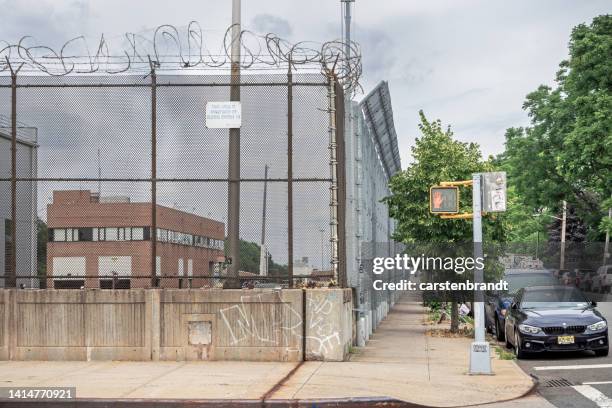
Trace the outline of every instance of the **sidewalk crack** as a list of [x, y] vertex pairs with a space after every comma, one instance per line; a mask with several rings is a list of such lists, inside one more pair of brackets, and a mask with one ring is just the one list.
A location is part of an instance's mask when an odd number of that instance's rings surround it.
[[320, 369], [324, 363], [325, 362], [320, 362], [319, 366], [314, 370], [311, 374], [303, 383], [292, 396], [292, 399], [295, 399], [297, 394], [301, 391], [304, 387]]

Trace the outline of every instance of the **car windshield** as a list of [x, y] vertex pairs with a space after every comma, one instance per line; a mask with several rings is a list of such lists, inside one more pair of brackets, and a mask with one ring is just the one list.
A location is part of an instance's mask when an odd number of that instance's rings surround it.
[[588, 306], [589, 302], [580, 291], [575, 288], [548, 288], [544, 289], [541, 289], [525, 291], [522, 298], [521, 307], [524, 309], [540, 309], [544, 308], [549, 309], [567, 308], [578, 309], [584, 308]]
[[558, 284], [557, 280], [549, 273], [526, 273], [522, 274], [514, 274], [506, 275], [505, 279], [508, 284], [508, 293], [513, 294], [517, 292], [520, 289], [533, 286], [546, 286]]

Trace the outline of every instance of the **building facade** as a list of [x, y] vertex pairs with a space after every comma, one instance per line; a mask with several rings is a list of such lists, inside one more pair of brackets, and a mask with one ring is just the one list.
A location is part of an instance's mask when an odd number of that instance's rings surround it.
[[[54, 191], [53, 203], [48, 205], [47, 213], [48, 227], [47, 265], [48, 287], [61, 288], [78, 288], [82, 287], [119, 288], [151, 287], [154, 283], [152, 277], [152, 207], [150, 203], [133, 203], [126, 197], [102, 197], [88, 190]], [[157, 241], [155, 273], [158, 286], [178, 288], [210, 286], [208, 277], [216, 276], [224, 259], [224, 245], [225, 227], [223, 223], [179, 210], [157, 205], [156, 210], [157, 225], [156, 236]]]
[[[37, 200], [36, 181], [20, 181], [16, 183], [16, 235], [14, 241], [12, 235], [12, 213], [11, 209], [12, 195], [11, 171], [12, 165], [11, 151], [12, 145], [10, 120], [4, 116], [0, 115], [0, 178], [4, 181], [0, 181], [0, 287], [4, 287], [6, 283], [5, 277], [11, 272], [13, 253], [16, 259], [16, 266], [17, 286], [36, 287], [38, 283], [37, 279], [31, 278], [37, 275], [37, 220], [36, 216]], [[18, 123], [16, 145], [16, 177], [21, 178], [35, 178], [37, 174], [37, 130]]]

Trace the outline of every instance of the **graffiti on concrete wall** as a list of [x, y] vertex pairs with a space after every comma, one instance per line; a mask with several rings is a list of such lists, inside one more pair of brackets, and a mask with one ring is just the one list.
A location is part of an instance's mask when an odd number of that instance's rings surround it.
[[[263, 343], [267, 346], [287, 346], [289, 351], [301, 351], [302, 339], [303, 335], [302, 330], [303, 319], [301, 310], [297, 310], [289, 303], [283, 302], [278, 291], [272, 291], [242, 296], [239, 303], [219, 310], [223, 322], [230, 337], [230, 345], [239, 346], [258, 342]], [[307, 298], [306, 311], [306, 339], [309, 343], [309, 355], [311, 359], [321, 357], [335, 348], [342, 345], [337, 319], [333, 316], [335, 299], [337, 295], [335, 291], [311, 293]], [[275, 303], [285, 310], [281, 313], [274, 313], [264, 318], [259, 314], [251, 312], [253, 305]]]
[[317, 356], [321, 356], [329, 352], [333, 348], [341, 345], [340, 334], [337, 327], [332, 322], [333, 303], [331, 297], [336, 295], [335, 292], [330, 292], [325, 296], [316, 297], [312, 296], [307, 298], [307, 334], [307, 339], [312, 341], [317, 345], [309, 350], [311, 355]]
[[[283, 303], [278, 290], [251, 295], [241, 296], [240, 303], [219, 310], [220, 314], [231, 338], [231, 345], [235, 346], [252, 342], [253, 340], [274, 346], [287, 345], [291, 344], [291, 337], [298, 333], [302, 320], [301, 313], [297, 312], [287, 303]], [[251, 312], [251, 306], [259, 304], [271, 304], [271, 303], [280, 305], [287, 309], [288, 313], [273, 313], [269, 316], [258, 316]]]

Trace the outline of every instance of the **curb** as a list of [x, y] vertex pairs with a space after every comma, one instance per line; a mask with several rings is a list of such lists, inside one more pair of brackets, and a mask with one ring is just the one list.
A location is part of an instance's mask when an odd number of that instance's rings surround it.
[[466, 405], [461, 405], [449, 407], [447, 408], [459, 408], [479, 406], [489, 404], [494, 404], [508, 402], [518, 400], [523, 398], [534, 393], [539, 385], [539, 380], [528, 374], [523, 371], [514, 360], [512, 362], [516, 370], [520, 372], [524, 376], [530, 379], [533, 385], [526, 391], [520, 395], [515, 397], [506, 399], [491, 401], [486, 403], [482, 403]]
[[371, 407], [382, 408], [434, 408], [426, 406], [388, 398], [365, 398], [318, 399], [304, 400], [270, 400], [264, 402], [260, 400], [211, 400], [143, 399], [85, 399], [63, 400], [14, 400], [0, 399], [0, 408], [42, 408], [121, 408], [125, 407], [148, 408], [226, 408], [239, 407], [252, 408], [256, 407], [263, 408], [321, 408], [346, 407], [367, 408]]

